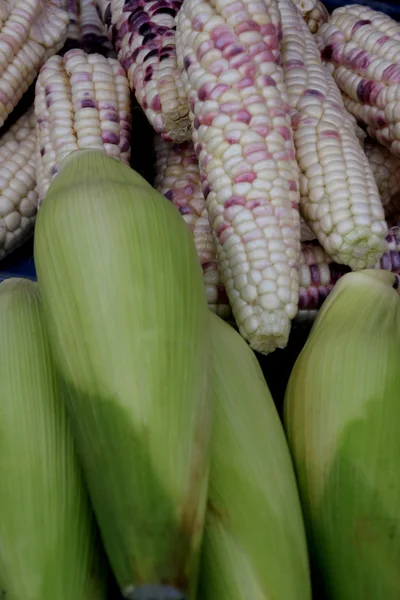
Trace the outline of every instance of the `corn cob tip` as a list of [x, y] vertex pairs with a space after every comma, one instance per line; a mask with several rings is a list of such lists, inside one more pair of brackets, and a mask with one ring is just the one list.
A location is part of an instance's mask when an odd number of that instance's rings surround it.
[[123, 594], [124, 600], [186, 600], [185, 596], [180, 591], [175, 588], [170, 586], [154, 585], [144, 585], [126, 590]]

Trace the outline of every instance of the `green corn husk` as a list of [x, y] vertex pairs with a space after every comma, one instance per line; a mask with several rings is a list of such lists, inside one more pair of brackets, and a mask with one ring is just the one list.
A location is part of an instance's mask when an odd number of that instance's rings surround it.
[[47, 337], [44, 327], [40, 300], [37, 283], [17, 278], [0, 283], [0, 414], [0, 596], [6, 600], [106, 600], [107, 596], [105, 564], [92, 511], [90, 507], [69, 425], [58, 379], [54, 369]]
[[298, 493], [292, 464], [283, 429], [263, 375], [254, 354], [237, 332], [211, 312], [214, 395], [214, 416], [209, 495], [200, 574], [200, 599], [206, 600], [311, 600], [311, 590], [305, 534]]
[[366, 270], [345, 275], [337, 284], [320, 311], [309, 338], [293, 369], [285, 398], [285, 424], [296, 468], [316, 577], [329, 600], [400, 600], [400, 479], [398, 462], [400, 454], [400, 298], [393, 286], [396, 276], [384, 271]]
[[130, 168], [98, 151], [88, 151], [70, 154], [50, 188], [37, 219], [34, 252], [53, 349], [64, 381], [69, 391], [69, 410], [82, 464], [108, 556], [123, 594], [128, 599], [195, 597], [207, 492], [212, 419], [211, 357], [208, 312], [201, 270], [191, 235], [175, 207]]

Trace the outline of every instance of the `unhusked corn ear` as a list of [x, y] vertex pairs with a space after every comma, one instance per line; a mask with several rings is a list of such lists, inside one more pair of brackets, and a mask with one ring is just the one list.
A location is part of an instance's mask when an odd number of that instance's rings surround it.
[[27, 280], [14, 278], [0, 283], [0, 403], [2, 416], [0, 422], [0, 478], [0, 533], [2, 550], [0, 554], [0, 585], [3, 597], [12, 600], [49, 600], [54, 599], [107, 600], [107, 569], [92, 510], [90, 506], [66, 412], [61, 383], [54, 364], [45, 327], [38, 284]]
[[209, 493], [200, 572], [199, 600], [268, 600], [311, 600], [311, 590], [305, 534], [298, 492], [290, 456], [282, 427], [272, 398], [255, 355], [236, 331], [214, 314], [210, 314], [213, 368], [214, 412]]
[[339, 91], [333, 79], [323, 66], [318, 48], [299, 11], [291, 0], [277, 0], [282, 18], [283, 33], [281, 49], [281, 59], [293, 114], [292, 119], [297, 160], [301, 171], [301, 194], [300, 207], [303, 216], [328, 254], [337, 262], [358, 269], [373, 266], [383, 254], [387, 228], [382, 204], [371, 168], [356, 136], [353, 120], [349, 119], [343, 105]]
[[281, 28], [279, 11], [275, 0], [256, 4], [248, 0], [233, 2], [226, 0], [185, 0], [177, 16], [177, 41], [178, 61], [189, 98], [195, 148], [199, 161], [203, 191], [217, 251], [218, 267], [240, 332], [255, 350], [266, 353], [285, 346], [289, 335], [291, 320], [297, 312], [299, 243], [300, 233], [298, 206], [299, 196], [299, 172], [296, 164], [287, 93], [279, 60], [279, 48]]
[[400, 297], [398, 293], [399, 277], [386, 271], [376, 269], [349, 273], [340, 279], [324, 304], [291, 373], [285, 395], [284, 418], [287, 435], [296, 471], [308, 537], [310, 556], [316, 578], [322, 583], [319, 597], [334, 600], [397, 600], [400, 596], [399, 564], [400, 560], [400, 485], [398, 462], [400, 443], [398, 428], [400, 417], [399, 389], [400, 385]]
[[0, 34], [0, 128], [34, 80], [41, 66], [48, 56], [57, 52], [62, 46], [66, 37], [68, 18], [67, 12], [56, 6], [53, 2], [38, 0], [17, 0], [10, 5], [7, 18], [2, 23]]
[[[300, 281], [299, 310], [296, 316], [296, 320], [303, 320], [307, 317], [309, 322], [316, 317], [318, 311], [338, 280], [345, 274], [350, 271], [349, 267], [335, 263], [326, 253], [321, 246], [315, 244], [303, 243], [301, 249], [299, 273]], [[386, 239], [386, 250], [381, 259], [376, 263], [375, 268], [389, 271], [400, 274], [400, 228], [397, 224], [389, 228], [389, 233]]]
[[315, 34], [318, 30], [321, 24], [327, 22], [329, 18], [329, 12], [321, 1], [322, 0], [294, 0], [294, 4], [298, 7], [311, 33]]
[[21, 116], [0, 139], [0, 260], [24, 242], [32, 234], [38, 207], [38, 195], [36, 187], [35, 157], [36, 145], [35, 120], [32, 108]]
[[228, 299], [218, 270], [215, 244], [213, 239], [204, 197], [201, 186], [200, 173], [197, 157], [192, 142], [187, 142], [179, 145], [167, 142], [158, 135], [155, 139], [155, 188], [169, 199], [179, 211], [192, 233], [203, 273], [204, 282], [209, 309], [223, 318], [228, 318], [231, 313]]
[[35, 233], [34, 257], [55, 359], [66, 387], [70, 417], [91, 497], [107, 554], [125, 599], [161, 598], [195, 600], [198, 568], [207, 493], [212, 416], [212, 402], [209, 316], [201, 269], [190, 231], [172, 204], [129, 167], [97, 150], [74, 152], [64, 160], [39, 212]]
[[318, 32], [319, 42], [324, 60], [331, 63], [333, 76], [342, 92], [345, 106], [357, 119], [360, 123], [365, 124], [370, 135], [382, 144], [390, 148], [391, 152], [400, 157], [400, 24], [384, 14], [360, 5], [348, 5], [334, 10], [327, 24], [322, 25]]
[[157, 0], [143, 0], [139, 2], [126, 2], [119, 0], [112, 0], [104, 3], [101, 10], [109, 37], [117, 53], [117, 56], [127, 73], [130, 86], [153, 128], [167, 140], [179, 143], [190, 140], [191, 136], [187, 95], [180, 78], [180, 71], [177, 64], [175, 36], [175, 19], [183, 0], [163, 0], [162, 4]]
[[102, 150], [107, 154], [129, 164], [130, 157], [130, 135], [131, 127], [130, 92], [125, 72], [117, 60], [97, 54], [86, 54], [82, 49], [72, 49], [63, 56], [52, 56], [42, 68], [36, 83], [35, 100], [35, 112], [37, 119], [37, 156], [36, 169], [40, 205], [41, 204], [53, 179], [57, 174], [60, 166], [65, 157], [75, 150], [89, 148]]

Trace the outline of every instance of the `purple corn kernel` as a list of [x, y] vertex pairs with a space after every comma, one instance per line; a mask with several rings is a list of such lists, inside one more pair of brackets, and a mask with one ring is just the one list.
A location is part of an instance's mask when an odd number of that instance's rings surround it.
[[371, 96], [374, 90], [375, 84], [374, 82], [370, 80], [362, 79], [359, 83], [357, 87], [357, 96], [362, 103], [368, 104]]
[[380, 266], [383, 270], [387, 270], [391, 271], [391, 257], [389, 252], [385, 252], [380, 261]]
[[400, 83], [400, 66], [395, 64], [392, 64], [384, 70], [382, 77], [384, 81], [392, 83]]
[[323, 99], [325, 97], [323, 93], [322, 93], [318, 90], [312, 89], [308, 89], [304, 91], [304, 96], [309, 96], [322, 98]]
[[400, 272], [400, 253], [397, 251], [390, 251], [391, 263], [391, 270], [395, 272]]
[[309, 309], [317, 309], [319, 306], [319, 295], [318, 290], [315, 286], [310, 286], [307, 290], [307, 303], [306, 307]]
[[307, 294], [305, 289], [304, 288], [300, 288], [299, 295], [298, 303], [298, 307], [300, 310], [304, 309], [302, 310], [306, 309], [307, 305]]
[[157, 37], [156, 33], [150, 32], [143, 37], [142, 46], [146, 46], [150, 44], [153, 40], [157, 38]]
[[395, 280], [392, 287], [395, 289], [398, 289], [400, 284], [400, 279], [398, 275], [396, 273], [395, 278]]
[[145, 84], [146, 83], [150, 81], [151, 81], [153, 74], [153, 68], [150, 66], [148, 66], [145, 71], [144, 80]]
[[157, 49], [152, 49], [154, 50], [150, 50], [146, 55], [143, 60], [143, 62], [147, 61], [149, 58], [156, 57], [158, 56], [159, 50]]
[[104, 18], [105, 24], [107, 28], [111, 25], [112, 20], [111, 7], [111, 3], [108, 3], [104, 14]]
[[365, 20], [361, 20], [355, 23], [355, 24], [352, 29], [352, 34], [362, 27], [367, 25], [371, 25], [373, 23], [369, 20], [367, 19]]
[[164, 7], [164, 8], [157, 9], [153, 14], [155, 15], [162, 14], [167, 14], [173, 17], [177, 16], [176, 15], [176, 11], [173, 9], [168, 7]]
[[108, 144], [114, 144], [118, 145], [120, 141], [120, 139], [119, 135], [113, 132], [103, 132], [102, 135], [102, 139], [103, 143]]
[[334, 50], [334, 46], [332, 45], [327, 45], [321, 52], [321, 58], [326, 61], [331, 61], [333, 54]]
[[312, 283], [315, 285], [319, 285], [320, 283], [320, 271], [318, 265], [314, 264], [311, 264], [309, 268], [311, 279]]
[[96, 109], [97, 107], [96, 102], [90, 99], [84, 99], [79, 102], [79, 107], [82, 108], [92, 108]]

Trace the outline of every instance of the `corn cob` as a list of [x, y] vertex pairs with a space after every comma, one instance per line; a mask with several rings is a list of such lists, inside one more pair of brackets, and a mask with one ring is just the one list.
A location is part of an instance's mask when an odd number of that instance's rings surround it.
[[[337, 281], [350, 270], [348, 266], [336, 264], [325, 252], [321, 246], [313, 244], [302, 244], [299, 273], [300, 279], [299, 310], [295, 320], [309, 322], [315, 318], [321, 305], [332, 290]], [[400, 274], [400, 227], [397, 225], [390, 228], [389, 233], [386, 239], [387, 247], [385, 252], [375, 268], [389, 271]]]
[[19, 118], [16, 122], [0, 139], [0, 260], [24, 242], [32, 233], [38, 206], [38, 195], [36, 189], [35, 164], [35, 150], [36, 144], [35, 121], [32, 109]]
[[237, 2], [185, 0], [177, 18], [177, 43], [178, 61], [189, 98], [195, 148], [199, 161], [204, 194], [217, 252], [219, 270], [240, 332], [255, 350], [265, 353], [286, 345], [292, 319], [296, 313], [298, 298], [298, 270], [300, 229], [298, 208], [299, 194], [299, 174], [295, 156], [287, 94], [279, 61], [280, 15], [275, 0], [258, 4], [245, 0]]
[[68, 0], [69, 21], [68, 38], [63, 50], [64, 53], [73, 48], [80, 48], [89, 53], [98, 53], [108, 57], [116, 58], [116, 54], [113, 50], [111, 43], [108, 39], [107, 33], [98, 12], [95, 0]]
[[384, 14], [360, 5], [351, 5], [335, 9], [328, 22], [318, 30], [319, 43], [323, 58], [331, 63], [335, 80], [342, 92], [345, 106], [360, 122], [366, 126], [369, 134], [390, 149], [392, 153], [400, 157], [400, 24]]
[[86, 54], [82, 49], [72, 49], [63, 56], [54, 56], [48, 60], [41, 70], [36, 84], [35, 109], [37, 120], [37, 153], [36, 163], [39, 203], [43, 201], [50, 183], [57, 173], [63, 159], [75, 150], [86, 148], [102, 149], [105, 153], [128, 163], [130, 159], [130, 132], [131, 122], [129, 86], [124, 71], [118, 61], [98, 54]]
[[294, 4], [298, 7], [303, 17], [306, 22], [311, 33], [315, 34], [318, 30], [321, 24], [327, 22], [329, 18], [329, 13], [323, 3], [319, 0], [294, 0]]
[[367, 137], [364, 142], [364, 150], [370, 164], [380, 195], [383, 206], [385, 207], [389, 204], [391, 199], [400, 192], [400, 158], [395, 156], [385, 147], [379, 144], [372, 139]]
[[116, 57], [116, 54], [113, 50], [111, 43], [107, 37], [107, 33], [98, 13], [95, 0], [80, 0], [80, 42], [82, 49], [89, 53], [98, 53], [103, 54], [108, 57]]
[[291, 106], [293, 110], [293, 124], [296, 153], [301, 172], [301, 198], [300, 205], [303, 216], [326, 251], [336, 262], [346, 264], [353, 269], [372, 267], [383, 254], [387, 227], [384, 217], [384, 212], [372, 171], [355, 133], [353, 120], [349, 119], [343, 105], [339, 91], [333, 79], [323, 66], [318, 48], [299, 11], [291, 0], [279, 0], [278, 4], [282, 15], [283, 35], [281, 50], [282, 62]]
[[79, 19], [80, 15], [80, 0], [68, 0], [68, 7], [69, 23], [67, 33], [67, 38], [65, 46], [66, 51], [70, 49], [79, 45], [80, 33]]
[[157, 0], [135, 0], [128, 2], [116, 0], [100, 3], [99, 9], [118, 58], [126, 70], [131, 88], [135, 93], [136, 98], [154, 129], [166, 139], [180, 143], [186, 141], [191, 137], [187, 97], [180, 78], [180, 72], [177, 65], [175, 41], [175, 17], [181, 6], [183, 0], [165, 0], [161, 3]]
[[202, 268], [204, 281], [209, 309], [223, 318], [228, 318], [231, 312], [228, 299], [218, 271], [215, 244], [212, 235], [204, 196], [201, 188], [200, 173], [197, 157], [192, 142], [187, 142], [180, 145], [164, 141], [161, 136], [157, 136], [155, 142], [156, 161], [155, 168], [156, 172], [155, 183], [155, 188], [168, 198], [177, 208], [193, 234], [195, 244]]
[[9, 8], [8, 18], [2, 24], [0, 35], [0, 48], [1, 52], [0, 67], [0, 128], [34, 80], [41, 66], [48, 56], [57, 52], [62, 46], [66, 37], [68, 18], [68, 13], [49, 1], [45, 3], [41, 0], [16, 0]]

